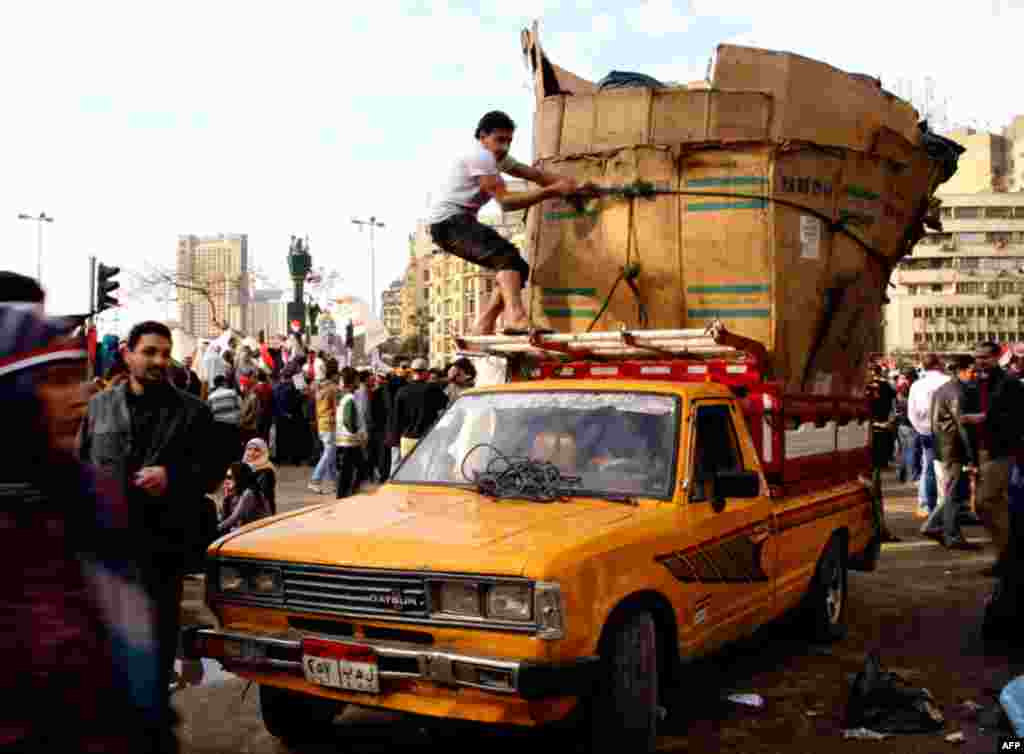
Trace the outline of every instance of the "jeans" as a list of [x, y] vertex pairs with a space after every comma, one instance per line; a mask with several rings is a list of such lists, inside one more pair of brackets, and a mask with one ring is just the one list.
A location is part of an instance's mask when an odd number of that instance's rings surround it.
[[911, 425], [901, 425], [898, 429], [898, 434], [901, 453], [901, 461], [898, 474], [900, 483], [905, 483], [909, 478], [915, 482], [919, 480], [921, 473], [921, 456], [917, 433]]
[[316, 483], [324, 480], [333, 481], [337, 478], [336, 459], [336, 450], [334, 434], [331, 432], [320, 432], [319, 436], [323, 446], [323, 452], [312, 474], [312, 481]]
[[1009, 545], [1010, 532], [1009, 499], [1010, 459], [1006, 457], [996, 458], [985, 450], [980, 450], [979, 455], [979, 472], [975, 506], [978, 517], [991, 535], [1000, 561], [1004, 561]]
[[1015, 516], [1019, 516], [1021, 512], [1024, 512], [1024, 465], [1015, 462], [1011, 464], [1009, 487], [1009, 507], [1011, 514], [1011, 520]]
[[921, 448], [921, 475], [919, 480], [918, 509], [931, 513], [936, 510], [938, 499], [938, 492], [935, 468], [935, 454], [934, 437], [930, 435], [919, 435]]
[[946, 545], [964, 539], [958, 521], [958, 517], [961, 506], [961, 499], [958, 493], [959, 482], [962, 475], [962, 463], [947, 464], [940, 461], [934, 461], [934, 472], [938, 494], [938, 504], [921, 529], [921, 533], [941, 531]]

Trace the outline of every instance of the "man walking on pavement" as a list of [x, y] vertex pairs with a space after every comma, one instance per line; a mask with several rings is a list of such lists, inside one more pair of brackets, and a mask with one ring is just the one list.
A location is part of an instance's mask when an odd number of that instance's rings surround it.
[[969, 397], [966, 389], [975, 377], [974, 360], [969, 356], [961, 355], [954, 362], [956, 376], [938, 389], [933, 395], [931, 421], [935, 472], [939, 502], [920, 531], [922, 535], [939, 542], [949, 549], [976, 550], [978, 546], [968, 542], [962, 534], [959, 521], [960, 497], [957, 493], [958, 483], [965, 468], [973, 470], [977, 466], [975, 440], [965, 418], [966, 410], [969, 406]]
[[[494, 334], [498, 317], [502, 317], [506, 334], [527, 334], [530, 323], [520, 293], [528, 278], [530, 269], [515, 246], [492, 228], [477, 221], [478, 212], [492, 198], [496, 198], [505, 212], [522, 210], [554, 197], [567, 197], [582, 190], [575, 180], [536, 169], [514, 160], [508, 155], [516, 125], [508, 115], [498, 110], [484, 115], [477, 125], [474, 143], [456, 161], [428, 218], [432, 239], [444, 251], [487, 269], [495, 270], [497, 285], [491, 300], [481, 313], [473, 328], [473, 335]], [[502, 172], [538, 184], [541, 188], [523, 192], [509, 192], [501, 176]]]
[[998, 576], [1006, 565], [1010, 531], [1009, 506], [1009, 476], [1012, 455], [1019, 449], [1024, 432], [1024, 390], [1018, 380], [1012, 379], [998, 366], [1000, 348], [994, 342], [983, 342], [975, 351], [975, 362], [978, 384], [979, 416], [965, 418], [977, 428], [978, 466], [976, 512], [983, 525], [991, 535], [998, 556], [990, 574]]
[[373, 378], [370, 399], [369, 443], [368, 448], [371, 459], [371, 464], [382, 484], [389, 479], [391, 468], [391, 456], [390, 449], [387, 445], [387, 437], [390, 418], [392, 399], [388, 383], [388, 372], [380, 370]]
[[396, 397], [394, 413], [392, 419], [392, 434], [400, 437], [401, 458], [405, 458], [416, 446], [425, 433], [445, 410], [448, 401], [442, 387], [435, 383], [428, 382], [429, 368], [425, 359], [417, 358], [412, 363], [412, 382], [401, 389]]
[[895, 435], [892, 425], [891, 417], [896, 394], [894, 389], [885, 378], [883, 369], [875, 364], [871, 369], [867, 391], [871, 407], [872, 419], [871, 447], [873, 472], [872, 481], [872, 494], [875, 523], [882, 543], [889, 543], [901, 541], [889, 530], [885, 517], [881, 473], [889, 464], [892, 459], [895, 443]]
[[923, 361], [924, 375], [911, 386], [908, 401], [908, 419], [918, 435], [921, 451], [921, 474], [918, 485], [918, 507], [916, 515], [920, 518], [928, 518], [936, 508], [938, 496], [934, 463], [935, 458], [934, 438], [932, 432], [932, 403], [936, 391], [952, 379], [943, 369], [941, 361], [936, 354], [928, 354]]
[[82, 428], [80, 453], [83, 460], [110, 474], [128, 501], [131, 534], [139, 544], [141, 583], [155, 604], [160, 668], [159, 688], [169, 689], [177, 646], [185, 562], [200, 515], [200, 500], [222, 479], [226, 467], [210, 459], [207, 443], [213, 432], [213, 417], [207, 405], [170, 384], [166, 375], [171, 363], [171, 332], [163, 323], [148, 321], [136, 325], [130, 333], [124, 355], [130, 372], [128, 381], [91, 398]]

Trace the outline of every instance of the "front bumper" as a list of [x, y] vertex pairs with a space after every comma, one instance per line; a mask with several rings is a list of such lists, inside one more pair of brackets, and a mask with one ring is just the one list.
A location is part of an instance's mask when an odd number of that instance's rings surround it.
[[[588, 656], [565, 662], [551, 663], [526, 660], [513, 660], [465, 654], [436, 647], [377, 640], [327, 637], [311, 634], [308, 638], [327, 639], [338, 644], [372, 648], [378, 660], [378, 674], [383, 685], [390, 680], [409, 680], [424, 681], [448, 688], [471, 688], [530, 701], [555, 697], [574, 697], [590, 693], [598, 679], [599, 657]], [[205, 626], [191, 626], [182, 630], [182, 646], [186, 659], [210, 658], [220, 661], [227, 669], [250, 670], [266, 673], [284, 673], [302, 678], [302, 634], [294, 631], [279, 634], [242, 630], [219, 630]]]

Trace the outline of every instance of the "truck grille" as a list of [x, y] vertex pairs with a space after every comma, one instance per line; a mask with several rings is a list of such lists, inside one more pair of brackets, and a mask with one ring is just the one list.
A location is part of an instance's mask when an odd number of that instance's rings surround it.
[[427, 595], [424, 580], [420, 577], [388, 574], [380, 575], [342, 569], [289, 565], [283, 567], [284, 606], [297, 610], [333, 613], [355, 613], [381, 615], [426, 616], [428, 612]]

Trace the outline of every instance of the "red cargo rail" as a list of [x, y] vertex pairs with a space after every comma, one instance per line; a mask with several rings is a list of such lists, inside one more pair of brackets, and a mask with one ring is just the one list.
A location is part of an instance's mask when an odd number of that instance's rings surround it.
[[845, 481], [853, 481], [870, 472], [871, 414], [865, 398], [786, 393], [782, 384], [765, 380], [762, 368], [764, 351], [757, 343], [728, 333], [717, 323], [706, 331], [692, 330], [465, 337], [456, 342], [465, 355], [494, 355], [519, 358], [510, 380], [641, 380], [679, 382], [712, 382], [729, 387], [740, 400], [751, 435], [773, 494], [798, 494]]

